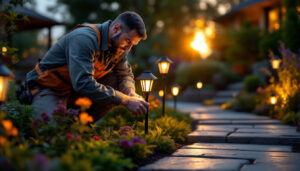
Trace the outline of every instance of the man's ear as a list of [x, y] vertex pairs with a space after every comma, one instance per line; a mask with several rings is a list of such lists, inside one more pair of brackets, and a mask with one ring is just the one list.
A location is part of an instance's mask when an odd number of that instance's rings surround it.
[[114, 25], [113, 28], [114, 33], [116, 33], [120, 31], [121, 29], [121, 25], [117, 23], [117, 24]]

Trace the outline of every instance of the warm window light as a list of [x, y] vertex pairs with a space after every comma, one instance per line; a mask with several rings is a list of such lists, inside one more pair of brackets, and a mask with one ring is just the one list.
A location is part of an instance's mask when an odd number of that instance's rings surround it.
[[271, 62], [270, 60], [273, 69], [279, 69], [281, 61], [281, 59], [277, 56], [275, 56], [272, 60], [271, 58]]
[[276, 94], [272, 94], [270, 98], [270, 104], [275, 105], [277, 102], [277, 97], [274, 95]]
[[164, 74], [164, 75], [168, 73], [169, 69], [169, 67], [172, 62], [170, 59], [165, 56], [164, 56], [160, 58], [159, 58], [156, 63], [158, 64], [160, 74]]
[[203, 83], [200, 81], [199, 80], [196, 84], [196, 86], [199, 90], [200, 89], [203, 87]]
[[164, 91], [162, 90], [161, 89], [158, 93], [160, 97], [163, 97], [164, 95]]
[[174, 84], [172, 87], [171, 92], [172, 90], [172, 95], [174, 96], [178, 96], [180, 88], [181, 87], [177, 84]]

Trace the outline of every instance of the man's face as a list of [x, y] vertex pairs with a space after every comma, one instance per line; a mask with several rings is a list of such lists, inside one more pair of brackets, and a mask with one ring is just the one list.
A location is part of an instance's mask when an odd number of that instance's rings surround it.
[[128, 32], [125, 32], [121, 30], [115, 32], [111, 39], [111, 45], [110, 49], [115, 55], [119, 56], [125, 52], [127, 52], [131, 50], [132, 46], [137, 45], [141, 39], [137, 34], [135, 30], [132, 30]]

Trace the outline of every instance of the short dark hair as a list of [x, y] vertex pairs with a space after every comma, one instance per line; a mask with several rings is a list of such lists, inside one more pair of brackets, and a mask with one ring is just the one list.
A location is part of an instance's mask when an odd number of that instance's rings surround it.
[[122, 23], [120, 24], [126, 27], [126, 28], [123, 29], [130, 31], [128, 30], [136, 30], [137, 33], [144, 41], [147, 37], [145, 25], [143, 21], [143, 20], [140, 15], [134, 12], [130, 11], [125, 11], [127, 12], [122, 13], [118, 16], [115, 19], [112, 23], [113, 25], [117, 23]]

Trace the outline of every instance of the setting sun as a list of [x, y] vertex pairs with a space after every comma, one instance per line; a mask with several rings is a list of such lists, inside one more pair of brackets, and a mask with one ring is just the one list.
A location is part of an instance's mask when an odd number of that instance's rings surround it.
[[196, 34], [193, 42], [191, 42], [191, 46], [197, 51], [200, 53], [202, 58], [207, 58], [211, 53], [211, 49], [208, 47], [204, 33], [202, 31], [198, 31]]

